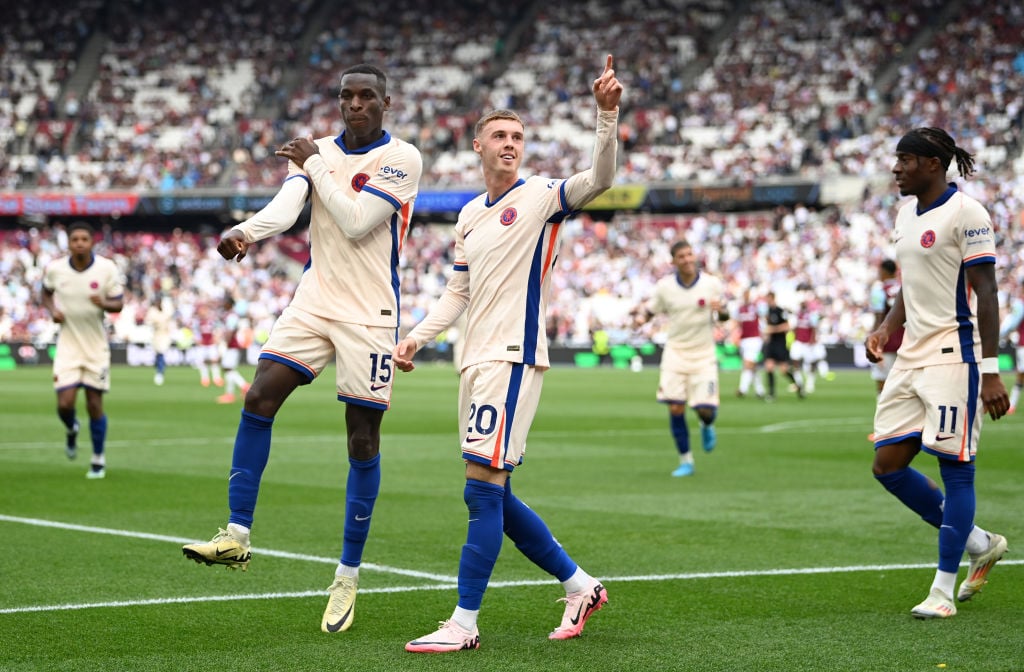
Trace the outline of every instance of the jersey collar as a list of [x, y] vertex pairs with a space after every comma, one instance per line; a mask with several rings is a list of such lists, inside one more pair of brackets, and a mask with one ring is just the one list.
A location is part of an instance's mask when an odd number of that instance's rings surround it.
[[949, 183], [948, 187], [938, 199], [923, 210], [918, 206], [915, 213], [919, 216], [939, 207], [947, 202], [958, 190], [957, 186], [953, 183]]
[[676, 279], [678, 284], [685, 289], [689, 289], [695, 286], [699, 280], [701, 275], [699, 270], [695, 276], [693, 282], [689, 284], [684, 283], [681, 277], [677, 271], [676, 275]]
[[374, 149], [388, 144], [391, 140], [391, 136], [386, 130], [382, 130], [382, 137], [375, 142], [360, 148], [353, 150], [348, 149], [344, 142], [344, 138], [347, 131], [344, 131], [334, 139], [335, 144], [346, 154], [353, 155], [365, 154]]

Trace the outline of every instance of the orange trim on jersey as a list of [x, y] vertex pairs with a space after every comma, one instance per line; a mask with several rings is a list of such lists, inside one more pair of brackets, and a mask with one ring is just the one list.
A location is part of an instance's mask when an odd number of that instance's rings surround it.
[[308, 370], [312, 377], [316, 378], [317, 374], [315, 369], [304, 362], [290, 355], [277, 351], [267, 349], [263, 349], [262, 353], [271, 354], [295, 363]]
[[340, 391], [336, 391], [336, 396], [348, 399], [353, 399], [366, 401], [378, 405], [383, 405], [389, 408], [390, 404], [390, 398], [383, 399], [372, 397], [368, 397], [352, 394], [344, 394]]
[[978, 254], [969, 256], [964, 258], [962, 262], [967, 262], [971, 261], [975, 259], [987, 257], [992, 258], [993, 262], [995, 261], [995, 255], [990, 252], [984, 252]]
[[556, 243], [558, 239], [558, 234], [560, 223], [554, 223], [551, 232], [549, 239], [547, 252], [545, 256], [545, 262], [542, 269], [541, 284], [544, 282], [546, 275], [551, 266], [551, 261], [553, 257], [554, 249]]
[[398, 241], [399, 245], [399, 254], [401, 254], [403, 249], [405, 237], [409, 227], [411, 218], [410, 205], [407, 201], [402, 206], [400, 210], [401, 216], [401, 223]]
[[895, 437], [912, 435], [916, 433], [921, 435], [923, 431], [923, 427], [919, 427], [913, 429], [894, 432], [887, 435], [875, 436], [874, 441], [876, 443]]

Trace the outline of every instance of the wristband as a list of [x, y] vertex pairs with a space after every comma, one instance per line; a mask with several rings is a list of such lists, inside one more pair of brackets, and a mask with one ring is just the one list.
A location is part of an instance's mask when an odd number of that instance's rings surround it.
[[981, 359], [980, 368], [980, 372], [983, 374], [999, 374], [999, 364], [998, 357], [985, 357]]

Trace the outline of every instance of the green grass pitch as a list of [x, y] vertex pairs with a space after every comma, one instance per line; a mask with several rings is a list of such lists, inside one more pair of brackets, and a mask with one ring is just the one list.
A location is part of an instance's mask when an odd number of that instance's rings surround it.
[[[332, 371], [294, 394], [279, 414], [253, 530], [254, 558], [247, 573], [194, 564], [181, 555], [180, 544], [208, 538], [227, 522], [226, 481], [240, 405], [216, 405], [217, 390], [200, 388], [195, 370], [170, 369], [164, 387], [154, 387], [149, 369], [117, 368], [109, 396], [108, 477], [100, 481], [85, 480], [90, 442], [83, 427], [78, 461], [67, 461], [48, 368], [0, 371], [0, 671], [69, 670], [408, 670], [983, 671], [1024, 671], [1024, 554], [1022, 416], [985, 423], [978, 461], [978, 523], [1008, 536], [1011, 552], [993, 572], [989, 586], [950, 620], [918, 622], [908, 611], [927, 594], [934, 572], [937, 533], [885, 492], [870, 474], [873, 385], [865, 371], [840, 371], [803, 402], [783, 389], [777, 404], [735, 398], [736, 373], [723, 373], [718, 448], [702, 453], [694, 414], [689, 416], [697, 473], [688, 479], [669, 476], [677, 462], [664, 407], [654, 402], [657, 370], [551, 369], [523, 464], [512, 477], [518, 495], [545, 518], [557, 538], [586, 570], [604, 580], [611, 600], [576, 641], [550, 642], [546, 636], [561, 619], [560, 586], [505, 543], [482, 607], [480, 650], [435, 656], [406, 653], [402, 646], [452, 614], [459, 552], [466, 533], [455, 414], [457, 376], [446, 366], [424, 365], [411, 374], [400, 374], [383, 428], [382, 485], [364, 558], [354, 627], [346, 633], [326, 635], [318, 627], [340, 548], [346, 473], [343, 406], [334, 399]], [[914, 465], [937, 479], [935, 459], [922, 454]]]

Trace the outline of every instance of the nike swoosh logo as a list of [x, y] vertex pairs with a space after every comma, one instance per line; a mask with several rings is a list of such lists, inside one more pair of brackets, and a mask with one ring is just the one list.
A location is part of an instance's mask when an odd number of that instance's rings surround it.
[[936, 442], [940, 441], [944, 441], [952, 438], [956, 438], [955, 435], [950, 435], [944, 436], [940, 435], [936, 435], [935, 440]]
[[355, 515], [355, 520], [358, 521], [364, 521], [369, 520], [371, 516], [369, 515], [365, 516]]
[[345, 613], [337, 622], [333, 623], [328, 622], [326, 625], [328, 632], [339, 632], [342, 626], [349, 617], [352, 610], [352, 606], [350, 606], [349, 610], [345, 612]]
[[386, 383], [381, 385], [371, 385], [370, 390], [373, 391], [378, 391], [387, 387]]
[[468, 443], [474, 443], [486, 440], [486, 437], [482, 437], [480, 438], [469, 438], [465, 441]]
[[235, 549], [230, 549], [222, 550], [218, 548], [219, 549], [216, 549], [215, 553], [217, 557], [222, 557], [235, 551]]
[[239, 475], [241, 475], [242, 472], [233, 472], [229, 477], [229, 481], [233, 479], [235, 477]]
[[588, 615], [599, 601], [600, 597], [600, 587], [597, 587], [593, 596], [588, 604], [581, 604], [576, 616], [569, 621], [574, 625], [578, 624], [582, 616]]

